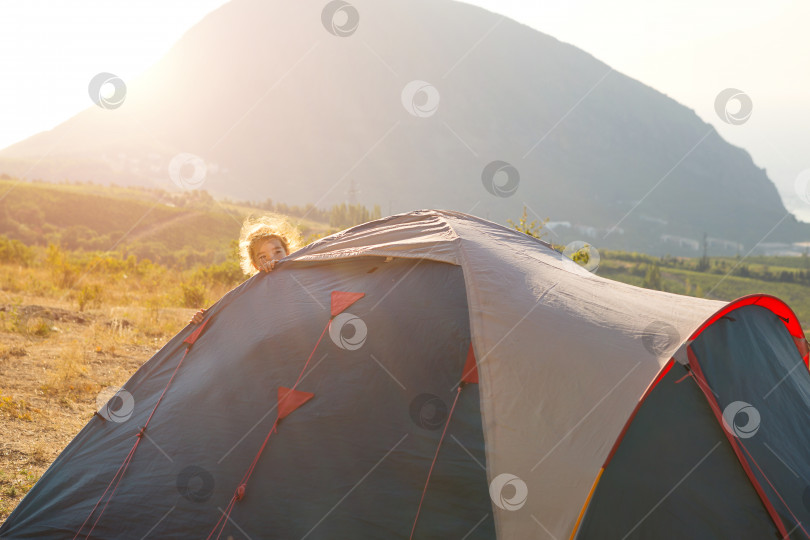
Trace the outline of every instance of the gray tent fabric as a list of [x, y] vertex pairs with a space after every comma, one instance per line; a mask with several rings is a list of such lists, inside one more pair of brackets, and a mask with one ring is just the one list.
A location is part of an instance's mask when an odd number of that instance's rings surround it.
[[[406, 536], [411, 530], [427, 475], [462, 374], [470, 344], [466, 298], [460, 267], [435, 262], [402, 260], [383, 263], [380, 258], [364, 258], [256, 276], [211, 308], [211, 321], [188, 354], [154, 416], [118, 488], [94, 528], [91, 538], [207, 538], [274, 421], [277, 387], [291, 387], [329, 317], [330, 293], [335, 290], [366, 293], [348, 310], [366, 324], [366, 339], [359, 348], [342, 348], [327, 335], [317, 348], [299, 389], [315, 396], [279, 423], [259, 461], [244, 498], [235, 505], [221, 538], [389, 538]], [[126, 456], [184, 352], [185, 332], [170, 342], [124, 386], [134, 397], [133, 415], [123, 423], [94, 418], [45, 473], [0, 530], [1, 538], [73, 538]], [[463, 537], [481, 539], [495, 537], [487, 484], [477, 385], [462, 387], [416, 527], [418, 537]], [[357, 334], [347, 327], [341, 336], [350, 340]], [[92, 526], [81, 529], [83, 539]]]
[[491, 222], [456, 212], [431, 210], [399, 215], [362, 225], [316, 243], [292, 255], [289, 262], [338, 259], [373, 254], [457, 262], [463, 267], [473, 344], [479, 364], [482, 419], [487, 459], [487, 477], [490, 482], [504, 474], [514, 476], [526, 485], [528, 494], [519, 510], [492, 507], [499, 538], [524, 538], [551, 534], [556, 537], [569, 537], [599, 469], [644, 390], [683, 341], [725, 303], [642, 289], [596, 276], [552, 249], [548, 244]]
[[[255, 276], [228, 294], [209, 311], [209, 320], [172, 380], [92, 537], [113, 537], [126, 530], [177, 538], [192, 526], [197, 537], [230, 510], [225, 529], [240, 538], [236, 524], [255, 524], [260, 538], [408, 538], [431, 464], [436, 463], [422, 503], [414, 538], [569, 538], [603, 463], [649, 383], [701, 325], [727, 304], [643, 289], [605, 279], [581, 268], [545, 243], [496, 224], [457, 212], [429, 210], [393, 216], [351, 228], [316, 242], [282, 260], [271, 274]], [[183, 342], [195, 329], [185, 328], [123, 386], [134, 398], [135, 409], [125, 423], [94, 418], [61, 455], [2, 526], [1, 538], [32, 538], [68, 534], [87, 517], [120, 466], [187, 348]], [[270, 437], [242, 497], [229, 508], [241, 478], [273, 424], [279, 386], [313, 395], [285, 418]], [[365, 293], [341, 314], [330, 313], [330, 295], [336, 291]], [[470, 344], [474, 352], [478, 384], [460, 384]]]

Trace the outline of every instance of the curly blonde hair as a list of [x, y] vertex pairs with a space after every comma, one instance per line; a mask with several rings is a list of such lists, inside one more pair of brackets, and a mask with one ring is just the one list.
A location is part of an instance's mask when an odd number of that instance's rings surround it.
[[300, 234], [297, 229], [280, 216], [274, 215], [264, 215], [259, 217], [249, 216], [243, 222], [240, 234], [239, 247], [240, 267], [246, 275], [253, 275], [258, 272], [254, 258], [254, 249], [259, 242], [275, 238], [280, 241], [288, 255], [298, 249], [301, 244]]

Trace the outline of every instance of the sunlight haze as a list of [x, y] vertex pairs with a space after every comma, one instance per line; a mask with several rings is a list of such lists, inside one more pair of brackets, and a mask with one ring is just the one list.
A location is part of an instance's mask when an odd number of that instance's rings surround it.
[[[765, 168], [777, 186], [789, 210], [810, 221], [810, 208], [794, 194], [793, 185], [798, 174], [810, 167], [810, 144], [805, 132], [810, 120], [810, 105], [808, 101], [810, 44], [805, 36], [810, 16], [810, 3], [787, 0], [769, 2], [719, 0], [709, 4], [692, 0], [664, 5], [636, 0], [622, 0], [608, 4], [594, 0], [527, 2], [512, 0], [469, 0], [471, 4], [499, 13], [574, 45], [621, 72], [652, 87], [691, 108], [731, 143], [745, 148], [758, 166]], [[131, 81], [164, 55], [183, 33], [224, 1], [212, 0], [189, 3], [176, 0], [127, 3], [86, 0], [72, 2], [11, 0], [4, 3], [0, 34], [0, 46], [5, 53], [0, 58], [0, 119], [0, 149], [57, 125], [90, 105], [87, 93], [88, 80], [104, 70]], [[714, 110], [714, 99], [721, 90], [736, 87], [751, 97], [754, 108], [750, 121], [736, 127], [720, 121]]]

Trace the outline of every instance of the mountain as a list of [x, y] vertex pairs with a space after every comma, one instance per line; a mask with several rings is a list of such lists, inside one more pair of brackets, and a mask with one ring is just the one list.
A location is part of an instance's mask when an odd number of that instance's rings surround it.
[[173, 187], [197, 187], [232, 198], [327, 206], [347, 199], [397, 212], [426, 207], [458, 209], [502, 222], [519, 217], [525, 204], [532, 218], [551, 217], [558, 243], [580, 238], [596, 246], [692, 254], [707, 233], [713, 250], [745, 252], [759, 242], [793, 242], [810, 239], [810, 228], [787, 213], [772, 182], [744, 150], [730, 145], [692, 111], [659, 92], [617, 72], [585, 52], [511, 20], [473, 6], [447, 0], [310, 1], [232, 0], [191, 28], [162, 60], [137, 80], [128, 81], [123, 105], [107, 109], [93, 105], [59, 126], [0, 151], [0, 173], [50, 180], [66, 179]]

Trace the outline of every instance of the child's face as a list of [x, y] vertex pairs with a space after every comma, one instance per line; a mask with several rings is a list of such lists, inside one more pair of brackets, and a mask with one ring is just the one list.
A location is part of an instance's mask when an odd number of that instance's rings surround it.
[[276, 238], [268, 238], [270, 239], [261, 240], [254, 246], [253, 261], [254, 266], [258, 269], [264, 264], [274, 260], [279, 260], [286, 256], [287, 254], [280, 240]]

